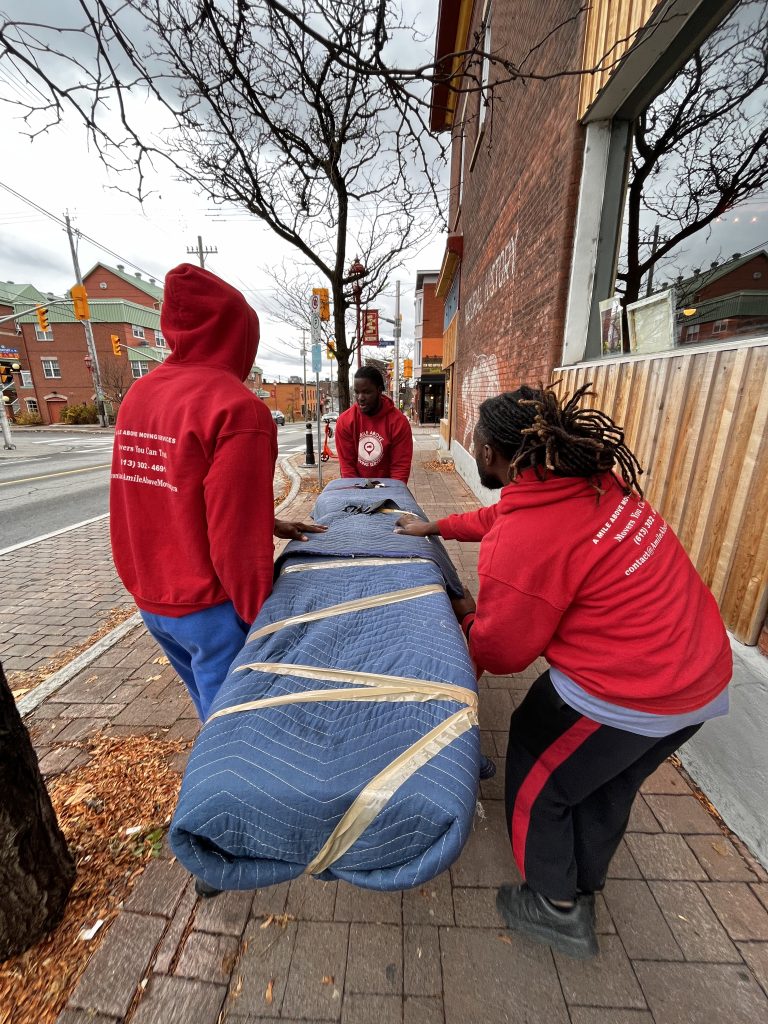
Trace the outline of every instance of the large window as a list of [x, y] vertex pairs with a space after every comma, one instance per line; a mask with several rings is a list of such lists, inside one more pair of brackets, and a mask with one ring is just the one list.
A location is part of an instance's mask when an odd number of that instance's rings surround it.
[[61, 379], [61, 372], [57, 358], [45, 358], [41, 359], [44, 377], [47, 379]]
[[53, 331], [49, 324], [49, 331], [42, 331], [39, 326], [35, 326], [35, 334], [36, 340], [41, 342], [48, 341], [53, 341]]
[[134, 338], [141, 339], [145, 339], [145, 331], [143, 327], [136, 325], [132, 325], [132, 333]]
[[37, 400], [32, 398], [25, 399], [27, 412], [34, 414], [39, 414], [39, 409]]
[[[651, 352], [675, 347], [768, 336], [768, 46], [768, 5], [762, 0], [742, 0], [705, 41], [671, 82], [634, 121], [631, 131], [632, 148], [615, 294], [622, 310], [622, 346], [624, 351]], [[607, 313], [603, 317], [603, 352], [607, 354], [606, 331], [617, 328]], [[607, 310], [608, 296], [600, 306]]]
[[31, 372], [27, 370], [21, 370], [21, 388], [29, 388], [33, 387], [33, 383], [32, 376]]

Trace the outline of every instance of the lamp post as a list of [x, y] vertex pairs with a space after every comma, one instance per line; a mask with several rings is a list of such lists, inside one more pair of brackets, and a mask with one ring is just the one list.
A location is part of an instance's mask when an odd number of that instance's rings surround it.
[[357, 351], [357, 363], [359, 369], [362, 365], [361, 346], [361, 304], [362, 286], [359, 279], [365, 274], [365, 267], [356, 256], [349, 269], [349, 275], [354, 279], [352, 285], [352, 293], [356, 308], [356, 329]]

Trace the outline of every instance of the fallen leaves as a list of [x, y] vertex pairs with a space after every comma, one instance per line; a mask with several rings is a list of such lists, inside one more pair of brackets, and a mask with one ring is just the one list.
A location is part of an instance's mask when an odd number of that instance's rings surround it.
[[259, 927], [261, 931], [275, 924], [283, 928], [286, 928], [289, 922], [296, 920], [295, 916], [287, 913], [281, 914], [269, 914]]
[[160, 665], [169, 665], [170, 663], [169, 659], [165, 654], [154, 659], [152, 663]]
[[275, 979], [273, 978], [269, 980], [269, 981], [264, 994], [264, 1000], [267, 1005], [272, 1005], [274, 997], [273, 993], [274, 991], [274, 985]]
[[[181, 777], [169, 764], [171, 756], [186, 747], [182, 741], [168, 742], [141, 736], [121, 737], [95, 736], [88, 740], [62, 745], [79, 749], [89, 756], [89, 761], [57, 777], [48, 787], [61, 829], [76, 859], [77, 875], [62, 921], [52, 933], [25, 953], [0, 963], [0, 1023], [5, 1024], [53, 1024], [91, 956], [95, 951], [148, 860], [159, 853], [178, 792]], [[144, 822], [133, 835], [125, 835], [134, 822]]]
[[426, 462], [423, 465], [425, 470], [430, 472], [451, 473], [455, 471], [455, 467], [453, 461], [442, 461], [439, 459]]
[[509, 935], [501, 934], [497, 935], [497, 940], [506, 944], [511, 945], [513, 944], [512, 939]]
[[334, 984], [335, 980], [334, 976], [326, 975], [321, 980], [321, 984], [326, 985], [330, 985]]

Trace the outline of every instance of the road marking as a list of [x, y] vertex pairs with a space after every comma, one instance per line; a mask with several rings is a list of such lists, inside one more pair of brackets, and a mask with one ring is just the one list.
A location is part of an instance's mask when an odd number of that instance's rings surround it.
[[0, 487], [15, 485], [53, 478], [90, 472], [106, 468], [111, 468], [111, 464], [103, 464], [97, 466], [53, 473], [15, 480], [0, 482]]
[[0, 550], [0, 556], [4, 555], [28, 546], [91, 524], [102, 520], [108, 518], [109, 513], [105, 513], [88, 519], [34, 538], [12, 545]]

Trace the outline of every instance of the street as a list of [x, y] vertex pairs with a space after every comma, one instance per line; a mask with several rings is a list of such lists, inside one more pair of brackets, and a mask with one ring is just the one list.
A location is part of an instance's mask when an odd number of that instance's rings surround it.
[[[0, 451], [0, 551], [13, 546], [89, 520], [108, 511], [109, 468], [112, 454], [113, 432], [73, 432], [17, 430], [12, 431], [16, 449], [11, 452]], [[278, 456], [305, 451], [305, 424], [297, 423], [278, 427]]]

